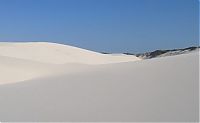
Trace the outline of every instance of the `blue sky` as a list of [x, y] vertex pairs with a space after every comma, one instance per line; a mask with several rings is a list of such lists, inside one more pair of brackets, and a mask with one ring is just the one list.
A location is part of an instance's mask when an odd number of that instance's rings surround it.
[[198, 45], [199, 25], [199, 15], [198, 0], [0, 0], [0, 41], [46, 41], [55, 42], [77, 46], [83, 48], [101, 52], [111, 52], [115, 53], [122, 52], [141, 52], [158, 49], [163, 49], [180, 48], [194, 45]]

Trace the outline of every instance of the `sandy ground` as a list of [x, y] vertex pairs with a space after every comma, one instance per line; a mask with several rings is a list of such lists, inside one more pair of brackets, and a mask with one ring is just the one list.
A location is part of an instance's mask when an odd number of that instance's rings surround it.
[[[124, 62], [141, 60], [134, 56], [118, 55], [114, 55], [102, 54], [91, 51], [86, 50], [70, 46], [53, 43], [40, 42], [18, 43], [9, 43], [1, 42], [0, 45], [0, 84], [5, 84], [10, 83], [27, 80], [40, 77], [58, 74], [63, 71], [68, 72], [78, 71], [83, 68], [79, 66], [93, 65], [104, 64]], [[77, 65], [79, 67], [71, 67]]]
[[0, 45], [0, 56], [5, 56], [15, 58], [23, 59], [40, 62], [44, 63], [61, 64], [71, 63], [90, 64], [101, 64], [114, 63], [132, 61], [140, 60], [140, 59], [134, 56], [123, 55], [119, 55], [103, 54], [83, 49], [66, 45], [59, 44], [55, 43], [37, 42], [21, 43], [9, 43], [1, 42]]
[[[85, 61], [87, 64], [82, 63], [65, 62], [61, 60], [58, 63], [57, 60], [48, 62], [51, 56], [47, 59], [40, 58], [36, 59], [31, 57], [16, 55], [15, 58], [12, 54], [3, 54], [1, 51], [0, 62], [0, 68], [6, 71], [0, 71], [1, 76], [0, 95], [0, 121], [61, 121], [70, 122], [74, 121], [91, 122], [146, 122], [144, 121], [153, 122], [191, 122], [198, 121], [199, 87], [199, 52], [195, 52], [181, 55], [147, 60], [140, 60], [135, 57], [129, 58], [125, 60], [120, 56], [121, 58], [117, 60], [114, 57], [112, 63], [107, 59], [103, 59], [102, 62], [97, 64], [95, 60], [91, 61]], [[21, 81], [19, 80], [26, 76], [26, 80]], [[87, 56], [90, 59], [90, 52]], [[109, 57], [109, 59], [114, 56]]]

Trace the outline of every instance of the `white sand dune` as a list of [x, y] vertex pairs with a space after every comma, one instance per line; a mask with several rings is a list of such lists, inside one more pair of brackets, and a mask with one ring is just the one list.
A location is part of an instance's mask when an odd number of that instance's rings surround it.
[[[66, 121], [105, 122], [166, 122], [193, 122], [198, 121], [198, 106], [199, 102], [198, 98], [199, 68], [199, 52], [196, 52], [175, 56], [136, 61], [137, 57], [130, 57], [121, 56], [117, 58], [114, 56], [100, 54], [84, 50], [69, 47], [70, 51], [73, 49], [78, 57], [73, 56], [73, 52], [68, 52], [67, 47], [58, 45], [59, 53], [54, 53], [57, 55], [58, 61], [51, 56], [54, 52], [56, 48], [51, 44], [44, 52], [49, 53], [45, 59], [45, 54], [38, 54], [39, 50], [35, 52], [31, 50], [23, 54], [27, 50], [23, 50], [21, 44], [6, 44], [0, 47], [0, 73], [1, 75], [0, 79], [2, 83], [0, 86], [0, 121], [55, 121]], [[28, 53], [35, 53], [36, 57], [30, 57]], [[69, 53], [70, 57], [66, 54], [66, 59], [62, 59], [61, 56], [65, 56], [65, 53]], [[12, 49], [12, 53], [5, 53]], [[4, 47], [13, 47], [8, 50]], [[59, 50], [62, 47], [67, 50]], [[28, 44], [23, 44], [25, 48]], [[18, 52], [16, 47], [20, 47]], [[41, 42], [41, 45], [47, 45]], [[44, 50], [42, 47], [40, 52]], [[86, 58], [87, 56], [87, 60], [82, 60]], [[12, 55], [16, 52], [16, 55]], [[25, 80], [23, 76], [27, 78]]]
[[[71, 73], [72, 71], [76, 71], [80, 70], [80, 66], [84, 66], [80, 64], [103, 64], [123, 62], [134, 61], [140, 60], [140, 59], [134, 56], [118, 55], [116, 56], [112, 55], [102, 54], [86, 50], [70, 46], [53, 43], [41, 42], [16, 43], [1, 42], [0, 45], [0, 73], [1, 75], [0, 80], [0, 84], [5, 84], [10, 83], [32, 79], [49, 75], [56, 74], [64, 70], [65, 72], [68, 71]], [[79, 67], [74, 68], [70, 69], [72, 66], [78, 66], [74, 64], [78, 64]]]
[[17, 43], [9, 43], [1, 42], [0, 45], [0, 56], [5, 56], [23, 59], [41, 62], [45, 63], [62, 64], [71, 63], [90, 64], [103, 64], [112, 63], [123, 62], [140, 60], [140, 59], [134, 56], [120, 55], [115, 56], [107, 54], [103, 54], [83, 49], [66, 45], [59, 44], [55, 43], [39, 42]]
[[48, 76], [53, 76], [61, 74], [64, 72], [65, 73], [71, 73], [69, 74], [76, 72], [81, 71], [88, 67], [88, 65], [78, 64], [69, 63], [61, 65], [54, 64], [44, 63], [28, 60], [21, 59], [8, 57], [4, 56], [0, 56], [0, 76], [1, 74], [0, 81], [0, 85], [3, 84], [8, 84], [21, 81]]

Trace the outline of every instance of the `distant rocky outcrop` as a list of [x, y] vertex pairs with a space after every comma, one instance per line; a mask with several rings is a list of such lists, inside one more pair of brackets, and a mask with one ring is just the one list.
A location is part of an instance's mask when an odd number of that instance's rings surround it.
[[129, 55], [134, 55], [140, 58], [145, 59], [149, 59], [159, 57], [171, 56], [176, 55], [187, 53], [197, 50], [200, 48], [199, 46], [197, 47], [193, 46], [193, 47], [184, 48], [180, 49], [164, 50], [157, 50], [150, 52], [140, 53], [136, 54], [132, 53], [124, 53], [122, 54]]
[[144, 59], [149, 59], [159, 57], [170, 56], [182, 54], [194, 51], [199, 49], [200, 47], [189, 47], [187, 48], [179, 49], [165, 50], [156, 50], [152, 52], [148, 52], [144, 53], [134, 54], [138, 57]]

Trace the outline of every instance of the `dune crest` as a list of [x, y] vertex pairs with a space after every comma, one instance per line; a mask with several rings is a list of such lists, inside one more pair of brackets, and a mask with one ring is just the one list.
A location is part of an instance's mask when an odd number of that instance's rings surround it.
[[12, 43], [2, 42], [4, 43], [0, 43], [0, 56], [6, 56], [16, 58], [29, 60], [46, 63], [59, 64], [73, 63], [88, 64], [101, 64], [116, 63], [121, 62], [136, 61], [141, 59], [135, 56], [119, 55], [116, 56], [108, 54], [103, 54], [83, 49], [67, 45], [57, 44], [58, 43], [38, 42], [16, 43]]
[[[100, 122], [104, 121], [109, 122], [114, 122], [118, 121], [123, 122], [128, 122], [132, 121], [137, 122], [164, 122], [168, 121], [179, 122], [193, 122], [198, 121], [198, 111], [199, 73], [199, 52], [193, 52], [191, 53], [175, 56], [144, 60], [137, 62], [129, 62], [113, 64], [93, 65], [73, 64], [57, 65], [53, 66], [40, 63], [28, 62], [26, 63], [19, 60], [17, 64], [23, 63], [21, 67], [25, 68], [29, 66], [29, 64], [34, 64], [30, 70], [35, 70], [39, 69], [41, 75], [43, 75], [44, 70], [55, 71], [55, 67], [64, 72], [53, 76], [50, 75], [43, 78], [38, 78], [16, 83], [1, 85], [0, 88], [0, 121], [9, 121], [26, 122], [31, 121], [50, 122], [78, 122], [82, 121], [89, 122]], [[14, 64], [17, 60], [7, 60], [7, 63], [5, 58], [5, 63]], [[30, 72], [29, 69], [24, 70]], [[9, 77], [12, 78], [13, 74]]]
[[103, 54], [87, 50], [66, 45], [59, 44], [55, 43], [39, 42], [14, 43], [2, 42], [0, 44], [0, 73], [1, 75], [0, 80], [0, 84], [4, 84], [34, 79], [39, 77], [43, 77], [52, 75], [59, 74], [64, 71], [70, 73], [82, 71], [82, 67], [83, 68], [88, 65], [95, 65], [115, 63], [123, 62], [136, 61], [141, 59], [134, 56], [119, 55], [115, 55]]

